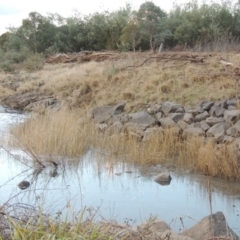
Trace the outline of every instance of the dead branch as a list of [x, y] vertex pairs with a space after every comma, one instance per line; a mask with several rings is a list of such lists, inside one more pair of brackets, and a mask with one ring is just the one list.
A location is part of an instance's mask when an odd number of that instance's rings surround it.
[[220, 63], [227, 66], [234, 66], [234, 64], [233, 63], [227, 62], [223, 60], [221, 60]]

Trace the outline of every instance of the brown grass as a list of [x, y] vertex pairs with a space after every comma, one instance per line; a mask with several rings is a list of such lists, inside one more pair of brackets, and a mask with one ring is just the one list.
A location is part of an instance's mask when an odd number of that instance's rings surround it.
[[175, 165], [181, 168], [185, 168], [203, 172], [208, 175], [230, 178], [239, 178], [237, 156], [234, 149], [231, 145], [218, 145], [211, 141], [206, 142], [203, 138], [193, 138], [185, 140], [181, 139], [176, 131], [165, 131], [164, 135], [153, 135], [148, 142], [142, 142], [137, 138], [126, 133], [121, 133], [117, 132], [110, 136], [106, 133], [96, 131], [94, 126], [90, 124], [88, 119], [80, 118], [81, 113], [74, 111], [66, 110], [62, 110], [57, 112], [46, 114], [45, 115], [31, 118], [21, 125], [13, 129], [13, 134], [16, 138], [23, 148], [30, 149], [39, 154], [52, 154], [73, 157], [78, 157], [83, 155], [89, 147], [96, 149], [104, 149], [108, 156], [103, 155], [105, 159], [118, 159], [136, 164], [160, 164]]
[[92, 143], [92, 132], [94, 131], [94, 127], [87, 121], [84, 121], [80, 118], [83, 112], [75, 111], [71, 111], [64, 109], [60, 111], [55, 111], [44, 115], [40, 115], [34, 116], [30, 118], [24, 123], [19, 125], [13, 129], [13, 133], [17, 141], [14, 143], [24, 149], [29, 149], [40, 155], [41, 154], [51, 154], [72, 157], [83, 155], [88, 148]]
[[[0, 74], [0, 82], [2, 85], [0, 91], [0, 98], [15, 93], [37, 90], [44, 94], [53, 95], [61, 101], [66, 103], [71, 107], [94, 106], [120, 102], [124, 100], [131, 100], [131, 106], [137, 105], [140, 101], [146, 103], [150, 101], [175, 101], [184, 104], [195, 104], [201, 100], [205, 100], [207, 95], [209, 99], [216, 100], [231, 97], [237, 94], [236, 83], [237, 77], [234, 71], [237, 67], [225, 66], [219, 63], [219, 56], [213, 55], [204, 60], [204, 64], [187, 62], [182, 62], [181, 58], [174, 60], [165, 61], [167, 56], [171, 60], [172, 53], [165, 53], [153, 56], [161, 59], [152, 59], [148, 61], [140, 67], [124, 68], [128, 66], [140, 65], [145, 60], [153, 55], [149, 53], [129, 53], [118, 55], [115, 60], [109, 60], [102, 62], [90, 62], [79, 64], [60, 64], [52, 65], [48, 64], [41, 70], [36, 73], [28, 73], [20, 71], [15, 79], [9, 79], [9, 75]], [[238, 66], [240, 56], [236, 54], [229, 54], [229, 61]], [[81, 93], [81, 98], [87, 98], [87, 101], [83, 100], [76, 102], [76, 91]], [[11, 84], [16, 82], [20, 85], [15, 90], [11, 89]], [[185, 55], [189, 53], [182, 53], [175, 56]], [[91, 96], [83, 97], [83, 95], [88, 95], [91, 91]], [[198, 53], [199, 57], [205, 53]], [[164, 55], [164, 60], [160, 57]]]

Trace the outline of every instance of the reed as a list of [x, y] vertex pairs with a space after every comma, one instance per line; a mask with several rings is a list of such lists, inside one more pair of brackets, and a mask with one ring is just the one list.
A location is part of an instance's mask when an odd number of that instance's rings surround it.
[[51, 154], [69, 157], [78, 157], [83, 155], [89, 148], [100, 149], [99, 153], [106, 154], [105, 159], [109, 158], [129, 162], [129, 163], [145, 165], [152, 164], [158, 164], [175, 165], [180, 168], [190, 169], [196, 171], [200, 171], [207, 175], [229, 178], [239, 178], [237, 153], [232, 145], [217, 144], [213, 141], [207, 141], [203, 138], [194, 138], [182, 139], [177, 131], [167, 130], [162, 134], [157, 133], [150, 138], [149, 141], [143, 142], [126, 132], [122, 133], [116, 132], [110, 135], [106, 132], [105, 133], [97, 131], [94, 125], [89, 122], [89, 120], [82, 117], [79, 112], [65, 109], [61, 110], [48, 113], [30, 118], [25, 122], [12, 129], [13, 136], [18, 140], [17, 143], [27, 151], [31, 150], [39, 154]]

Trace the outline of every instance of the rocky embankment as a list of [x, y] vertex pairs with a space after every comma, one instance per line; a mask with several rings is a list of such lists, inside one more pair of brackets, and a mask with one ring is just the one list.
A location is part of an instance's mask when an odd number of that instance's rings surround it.
[[165, 102], [161, 104], [157, 103], [148, 104], [144, 110], [134, 113], [124, 113], [125, 102], [114, 106], [105, 106], [92, 109], [88, 112], [88, 116], [94, 120], [97, 128], [110, 134], [117, 132], [127, 131], [131, 135], [142, 141], [148, 141], [151, 137], [151, 135], [156, 133], [163, 134], [166, 129], [170, 129], [180, 136], [184, 139], [188, 138], [190, 136], [197, 136], [215, 140], [219, 144], [223, 143], [228, 144], [234, 143], [238, 148], [240, 145], [240, 108], [239, 110], [240, 99], [228, 99], [230, 100], [215, 101], [203, 101], [197, 104], [196, 106], [188, 107], [172, 102]]

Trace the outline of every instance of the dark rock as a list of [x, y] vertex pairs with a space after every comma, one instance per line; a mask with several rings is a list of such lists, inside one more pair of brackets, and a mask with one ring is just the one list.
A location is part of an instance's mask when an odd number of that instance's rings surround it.
[[181, 235], [187, 236], [197, 240], [211, 239], [215, 237], [219, 237], [219, 239], [224, 239], [226, 238], [238, 240], [239, 239], [237, 235], [230, 229], [226, 221], [224, 214], [222, 212], [218, 212], [216, 213], [203, 218], [201, 221], [191, 228], [182, 233]]
[[18, 186], [21, 190], [25, 190], [26, 189], [30, 186], [30, 182], [23, 180], [25, 181], [21, 181], [18, 185]]
[[218, 117], [223, 117], [225, 110], [225, 109], [219, 106], [217, 106], [215, 110], [215, 116]]

